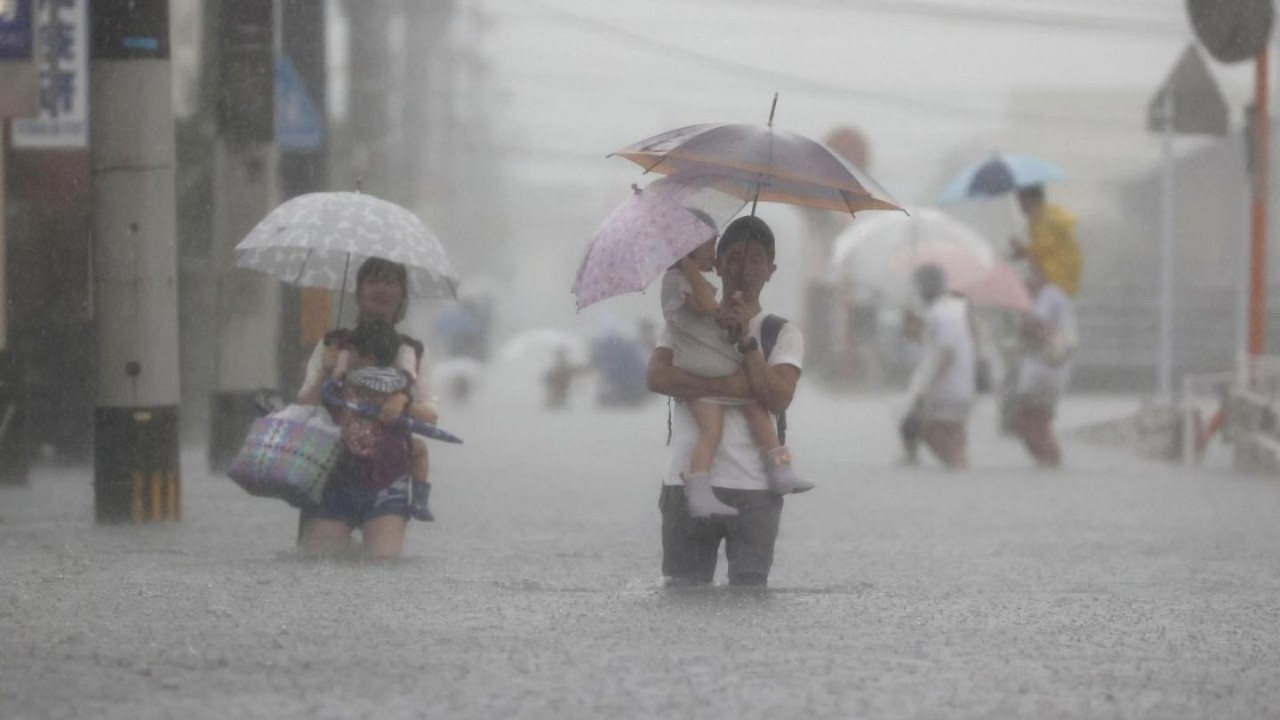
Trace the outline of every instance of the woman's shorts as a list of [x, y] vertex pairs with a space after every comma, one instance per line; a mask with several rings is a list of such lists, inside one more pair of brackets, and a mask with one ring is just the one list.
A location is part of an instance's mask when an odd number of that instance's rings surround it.
[[358, 528], [371, 519], [386, 515], [396, 515], [409, 518], [411, 476], [404, 475], [382, 490], [372, 490], [344, 483], [335, 478], [325, 486], [318, 508], [304, 512], [304, 518], [319, 518], [341, 521], [353, 528]]

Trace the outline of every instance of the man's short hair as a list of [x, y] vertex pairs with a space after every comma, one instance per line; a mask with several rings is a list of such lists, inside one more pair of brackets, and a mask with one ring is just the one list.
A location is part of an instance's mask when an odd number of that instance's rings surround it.
[[721, 236], [716, 250], [717, 256], [721, 256], [732, 245], [744, 242], [756, 243], [764, 247], [771, 263], [775, 258], [775, 239], [771, 230], [765, 222], [756, 216], [744, 216], [736, 219], [727, 226]]
[[1030, 201], [1037, 203], [1043, 202], [1045, 197], [1045, 193], [1043, 185], [1033, 185], [1018, 189], [1018, 195], [1020, 199]]

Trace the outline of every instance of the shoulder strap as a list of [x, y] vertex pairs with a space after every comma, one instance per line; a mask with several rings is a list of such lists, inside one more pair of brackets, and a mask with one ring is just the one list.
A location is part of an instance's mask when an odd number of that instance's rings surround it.
[[786, 319], [774, 314], [769, 314], [764, 319], [761, 326], [760, 339], [762, 352], [766, 360], [770, 357], [771, 353], [775, 346], [783, 326], [787, 321]]
[[[781, 331], [787, 320], [778, 315], [770, 314], [763, 319], [760, 334], [761, 350], [767, 362], [777, 342]], [[780, 444], [785, 444], [785, 440], [787, 424], [785, 412], [779, 414], [777, 418], [777, 432]]]
[[419, 341], [407, 335], [399, 334], [401, 344], [406, 344], [413, 348], [417, 360], [420, 361], [425, 349], [423, 344]]

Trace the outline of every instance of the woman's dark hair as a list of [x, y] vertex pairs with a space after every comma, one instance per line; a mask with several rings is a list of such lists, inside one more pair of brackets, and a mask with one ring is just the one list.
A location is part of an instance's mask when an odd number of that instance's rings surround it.
[[747, 242], [758, 244], [765, 248], [768, 257], [771, 263], [775, 258], [775, 239], [771, 230], [765, 222], [756, 216], [744, 216], [736, 219], [727, 226], [720, 238], [717, 248], [717, 256], [721, 255], [731, 246], [738, 243]]
[[379, 367], [388, 367], [393, 365], [396, 359], [401, 341], [400, 337], [391, 324], [384, 320], [377, 319], [360, 322], [349, 336], [348, 342], [352, 348], [361, 354], [372, 358]]
[[398, 322], [403, 319], [407, 309], [409, 291], [408, 286], [408, 274], [404, 265], [380, 258], [370, 257], [361, 264], [357, 272], [356, 281], [356, 288], [357, 296], [367, 279], [373, 276], [387, 277], [395, 281], [400, 287], [402, 291], [401, 304], [397, 311], [395, 320]]

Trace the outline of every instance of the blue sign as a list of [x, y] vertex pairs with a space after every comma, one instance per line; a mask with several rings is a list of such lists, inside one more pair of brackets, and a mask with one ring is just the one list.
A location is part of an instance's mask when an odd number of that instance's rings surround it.
[[32, 0], [0, 0], [0, 60], [33, 60], [33, 45]]
[[275, 84], [275, 109], [274, 116], [276, 141], [281, 150], [298, 151], [319, 151], [323, 149], [325, 134], [325, 120], [312, 101], [295, 67], [288, 57], [282, 56], [276, 61]]

